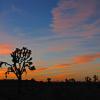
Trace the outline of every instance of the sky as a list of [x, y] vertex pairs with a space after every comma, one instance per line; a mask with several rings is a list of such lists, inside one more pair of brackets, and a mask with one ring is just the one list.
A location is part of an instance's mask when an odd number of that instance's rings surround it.
[[[0, 61], [6, 61], [10, 63], [13, 63], [11, 62], [10, 53], [16, 48], [21, 48], [24, 46], [32, 50], [32, 52], [33, 62], [37, 69], [33, 72], [28, 70], [28, 74], [23, 76], [23, 79], [29, 79], [33, 78], [37, 80], [45, 80], [49, 77], [53, 79], [54, 80], [60, 81], [65, 79], [66, 78], [74, 78], [77, 80], [84, 80], [85, 75], [86, 76], [91, 76], [91, 77], [95, 74], [99, 76], [100, 78], [100, 23], [100, 0], [0, 0]], [[5, 68], [1, 68], [0, 73], [0, 79], [4, 78], [3, 72], [4, 73], [6, 69]], [[12, 75], [8, 77], [10, 78], [15, 76], [13, 75]]]

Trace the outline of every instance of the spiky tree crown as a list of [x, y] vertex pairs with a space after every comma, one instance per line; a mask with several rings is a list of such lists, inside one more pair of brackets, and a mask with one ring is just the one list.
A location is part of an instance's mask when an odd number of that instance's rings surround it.
[[8, 62], [0, 62], [0, 66], [2, 66], [2, 64], [4, 64], [10, 66], [9, 68], [8, 66], [8, 69], [6, 73], [5, 74], [7, 78], [7, 73], [8, 75], [10, 71], [11, 72], [15, 73], [15, 74], [17, 77], [18, 79], [19, 77], [20, 76], [24, 73], [22, 72], [26, 72], [26, 67], [27, 67], [31, 70], [35, 70], [35, 67], [31, 65], [33, 65], [32, 60], [31, 54], [32, 54], [31, 50], [29, 50], [25, 47], [21, 48], [23, 49], [16, 48], [15, 51], [14, 51], [10, 54], [12, 59], [13, 64], [12, 65], [7, 63]]

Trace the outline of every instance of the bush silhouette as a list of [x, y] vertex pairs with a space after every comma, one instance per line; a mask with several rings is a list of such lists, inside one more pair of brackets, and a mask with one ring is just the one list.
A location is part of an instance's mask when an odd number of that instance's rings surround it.
[[73, 78], [69, 79], [68, 82], [70, 82], [74, 83], [75, 81], [75, 79]]
[[99, 76], [95, 75], [93, 77], [94, 80], [92, 81], [97, 82], [98, 81], [98, 77]]
[[87, 76], [86, 78], [85, 76], [85, 81], [87, 82], [91, 82], [91, 78]]
[[65, 82], [68, 82], [68, 79], [66, 77]]

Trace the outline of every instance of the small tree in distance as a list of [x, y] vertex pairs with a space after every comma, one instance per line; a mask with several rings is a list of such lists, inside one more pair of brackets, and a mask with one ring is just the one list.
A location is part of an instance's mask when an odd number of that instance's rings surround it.
[[47, 78], [48, 83], [52, 82], [51, 81], [51, 78]]
[[8, 62], [2, 62], [1, 60], [0, 64], [0, 68], [4, 63], [6, 67], [7, 66], [8, 66], [7, 71], [6, 73], [5, 71], [5, 76], [7, 79], [7, 75], [11, 72], [15, 74], [18, 79], [18, 80], [22, 80], [22, 75], [25, 71], [26, 73], [26, 67], [28, 67], [30, 71], [31, 70], [35, 70], [35, 67], [31, 65], [33, 65], [32, 61], [31, 52], [32, 54], [31, 50], [29, 50], [25, 47], [21, 48], [23, 49], [16, 48], [15, 51], [14, 51], [10, 54], [12, 59], [12, 64], [6, 63]]
[[91, 82], [92, 79], [88, 76], [86, 76], [85, 79], [86, 82]]
[[92, 81], [97, 82], [98, 81], [98, 77], [99, 76], [95, 75], [93, 77], [94, 80]]

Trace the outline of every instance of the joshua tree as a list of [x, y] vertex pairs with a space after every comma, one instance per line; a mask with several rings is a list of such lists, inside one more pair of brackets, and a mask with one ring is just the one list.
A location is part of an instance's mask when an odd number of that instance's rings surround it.
[[97, 82], [98, 80], [98, 76], [96, 75], [93, 76], [94, 82]]
[[30, 57], [31, 55], [31, 50], [29, 50], [25, 47], [21, 48], [23, 49], [16, 48], [15, 51], [14, 51], [10, 54], [12, 59], [12, 64], [10, 64], [6, 62], [0, 62], [0, 68], [4, 63], [6, 67], [7, 65], [8, 67], [6, 73], [5, 71], [5, 76], [7, 79], [7, 75], [11, 72], [15, 74], [18, 79], [18, 80], [22, 80], [22, 75], [25, 71], [26, 73], [26, 67], [27, 67], [31, 70], [35, 70], [35, 67], [31, 65], [33, 65], [32, 61], [32, 57]]
[[87, 76], [86, 78], [85, 76], [85, 81], [87, 82], [91, 82], [91, 78]]
[[47, 78], [47, 81], [50, 82], [51, 82], [51, 78]]

